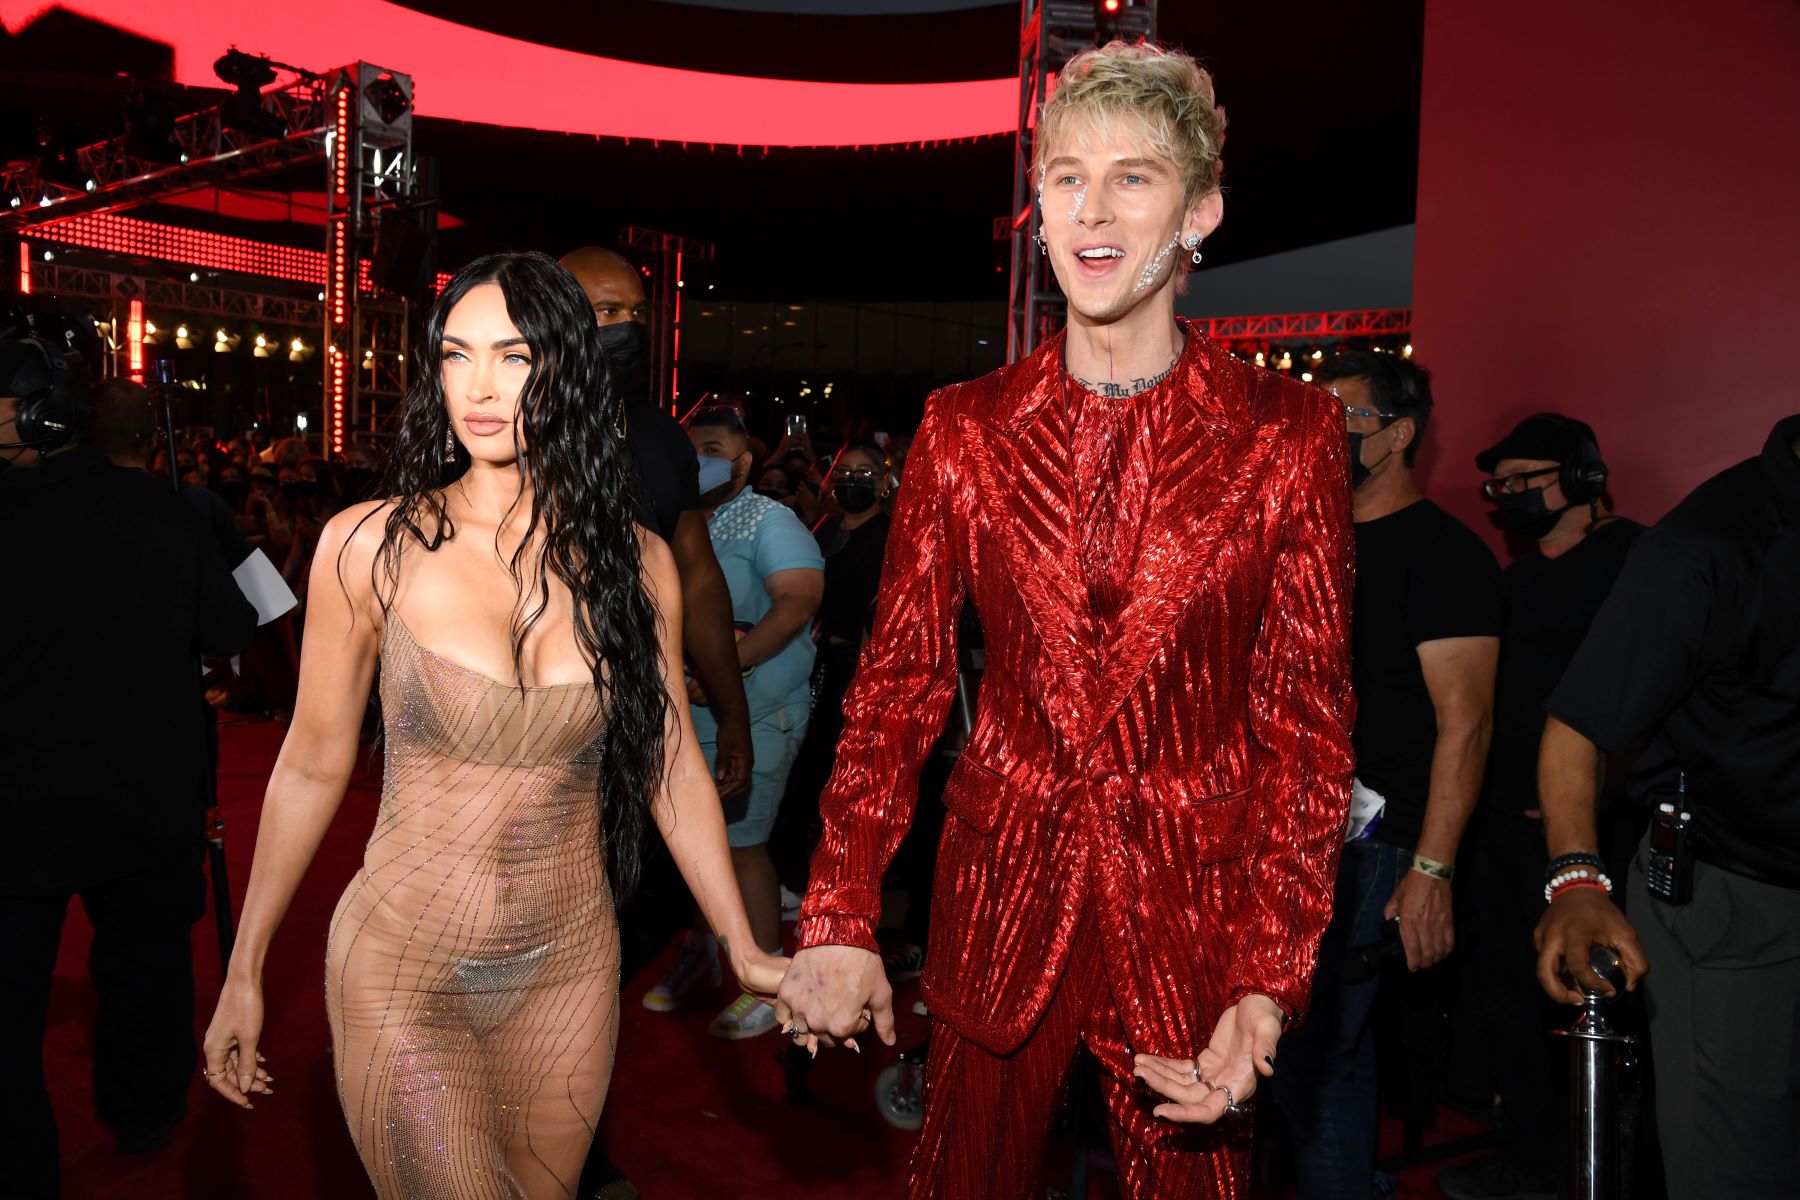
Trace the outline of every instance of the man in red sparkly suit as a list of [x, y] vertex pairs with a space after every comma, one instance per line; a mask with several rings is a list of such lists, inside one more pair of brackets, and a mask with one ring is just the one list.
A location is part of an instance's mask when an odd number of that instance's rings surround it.
[[1282, 1028], [1301, 1015], [1330, 906], [1352, 775], [1349, 628], [1353, 542], [1343, 415], [1331, 396], [1237, 361], [1172, 314], [1178, 277], [1222, 217], [1218, 157], [1224, 122], [1207, 74], [1184, 54], [1115, 43], [1071, 61], [1039, 120], [1037, 171], [1044, 246], [1069, 303], [1069, 328], [1027, 359], [932, 397], [905, 470], [872, 640], [849, 698], [836, 769], [821, 805], [825, 826], [777, 1014], [797, 1040], [842, 1041], [869, 1027], [893, 1041], [892, 998], [874, 942], [883, 871], [910, 824], [920, 766], [943, 726], [955, 682], [957, 614], [965, 600], [977, 608], [987, 647], [979, 718], [947, 789], [924, 992], [933, 1020], [924, 1129], [911, 1166], [911, 1196], [1003, 1200], [1039, 1189], [1045, 1142], [1079, 1043], [1098, 1057], [1123, 1192], [1133, 1198], [1243, 1195], [1247, 1190], [1249, 1105], [1259, 1077], [1273, 1072]]

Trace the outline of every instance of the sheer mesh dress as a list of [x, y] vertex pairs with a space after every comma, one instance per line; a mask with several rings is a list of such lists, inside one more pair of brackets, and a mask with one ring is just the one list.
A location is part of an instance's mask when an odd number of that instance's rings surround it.
[[363, 863], [337, 907], [327, 951], [327, 998], [339, 1094], [353, 1137], [379, 1197], [408, 1199], [573, 1196], [610, 1078], [617, 1038], [618, 936], [600, 847], [597, 785], [603, 713], [592, 683], [523, 688], [493, 679], [419, 646], [397, 613], [389, 613], [382, 636], [380, 687], [386, 730], [385, 777], [380, 811]]

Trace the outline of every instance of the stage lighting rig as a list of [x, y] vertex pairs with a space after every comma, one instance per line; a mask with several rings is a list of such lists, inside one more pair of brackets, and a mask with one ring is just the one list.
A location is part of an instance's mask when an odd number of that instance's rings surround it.
[[39, 150], [37, 161], [37, 174], [42, 181], [71, 189], [91, 191], [95, 190], [96, 182], [80, 159], [78, 149], [49, 117], [39, 117], [37, 124], [37, 139]]
[[391, 72], [383, 72], [365, 85], [364, 96], [384, 124], [392, 126], [412, 108], [411, 86], [405, 85]]
[[1095, 7], [1095, 20], [1100, 44], [1115, 39], [1131, 42], [1149, 37], [1154, 28], [1155, 17], [1153, 0], [1097, 0]]
[[125, 150], [131, 157], [163, 165], [180, 165], [187, 161], [188, 156], [177, 143], [175, 136], [177, 107], [173, 99], [140, 86], [127, 100], [123, 110], [126, 133]]
[[215, 62], [215, 74], [224, 82], [233, 86], [236, 93], [234, 101], [220, 105], [223, 126], [264, 140], [279, 140], [288, 136], [286, 121], [262, 107], [262, 89], [277, 79], [276, 64], [265, 56], [253, 56], [233, 48]]

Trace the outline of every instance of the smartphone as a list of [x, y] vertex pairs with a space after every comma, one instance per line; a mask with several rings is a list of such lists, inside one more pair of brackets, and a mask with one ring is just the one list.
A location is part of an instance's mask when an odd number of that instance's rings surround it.
[[786, 434], [790, 437], [804, 437], [807, 433], [807, 420], [804, 414], [795, 413], [788, 416], [786, 420]]

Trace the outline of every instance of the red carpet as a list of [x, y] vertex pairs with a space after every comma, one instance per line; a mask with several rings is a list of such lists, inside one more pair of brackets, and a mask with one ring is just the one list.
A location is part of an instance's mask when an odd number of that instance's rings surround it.
[[[362, 852], [378, 799], [379, 763], [359, 773], [281, 930], [267, 966], [265, 1052], [277, 1089], [248, 1113], [227, 1105], [195, 1079], [189, 1115], [166, 1150], [148, 1157], [121, 1157], [91, 1111], [92, 997], [84, 970], [89, 931], [78, 905], [72, 907], [53, 989], [46, 1061], [61, 1129], [65, 1197], [99, 1200], [207, 1200], [239, 1197], [353, 1200], [370, 1194], [334, 1095], [324, 1014], [322, 969], [327, 921]], [[811, 1103], [787, 1104], [776, 1034], [733, 1044], [717, 1041], [704, 1032], [715, 1005], [676, 1015], [651, 1014], [637, 1000], [662, 973], [659, 963], [627, 989], [620, 1049], [601, 1135], [612, 1156], [651, 1200], [722, 1197], [863, 1200], [900, 1196], [912, 1135], [890, 1128], [873, 1109], [874, 1080], [894, 1052], [877, 1044], [860, 1056], [840, 1052], [823, 1055], [810, 1076]], [[221, 785], [233, 888], [241, 902], [263, 789], [284, 730], [271, 722], [224, 728]], [[220, 983], [217, 944], [211, 915], [194, 929], [202, 1032]], [[909, 1012], [916, 988], [900, 988], [900, 1045], [921, 1040], [926, 1022]], [[1403, 1175], [1400, 1196], [1432, 1197], [1431, 1167]], [[1097, 1200], [1114, 1194], [1101, 1174], [1090, 1192]]]

